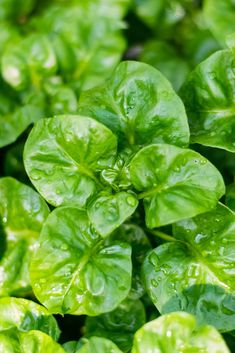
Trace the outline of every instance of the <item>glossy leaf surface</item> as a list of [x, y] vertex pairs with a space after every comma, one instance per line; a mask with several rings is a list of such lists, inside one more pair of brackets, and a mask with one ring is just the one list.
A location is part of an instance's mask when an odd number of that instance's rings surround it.
[[42, 332], [34, 330], [26, 333], [20, 332], [16, 330], [9, 330], [7, 331], [0, 332], [0, 352], [9, 353], [46, 353], [44, 352], [51, 353], [65, 353], [64, 349], [48, 335]]
[[113, 163], [116, 152], [116, 138], [111, 131], [97, 121], [86, 117], [66, 115], [62, 115], [49, 119], [44, 119], [38, 122], [32, 130], [25, 145], [24, 156], [24, 161], [26, 170], [32, 182], [36, 188], [45, 199], [54, 206], [69, 204], [75, 204], [81, 207], [85, 205], [88, 199], [94, 195], [99, 187], [99, 181], [97, 175], [102, 169], [109, 166]]
[[0, 331], [5, 331], [10, 329], [15, 328], [20, 331], [25, 332], [32, 330], [38, 330], [46, 333], [56, 340], [59, 338], [60, 332], [59, 328], [56, 321], [52, 315], [42, 306], [31, 301], [26, 299], [9, 297], [0, 298]]
[[88, 342], [83, 345], [76, 353], [111, 353], [109, 352], [116, 353], [122, 353], [115, 344], [111, 341], [105, 338], [97, 337], [93, 337], [89, 339]]
[[0, 178], [0, 217], [2, 225], [0, 232], [0, 296], [25, 294], [31, 289], [29, 277], [29, 263], [33, 249], [42, 227], [43, 223], [49, 214], [49, 210], [45, 202], [36, 191], [25, 185], [10, 177]]
[[121, 192], [116, 194], [108, 196], [102, 196], [97, 198], [91, 205], [88, 209], [88, 214], [91, 222], [96, 230], [102, 237], [106, 237], [108, 235], [122, 224], [127, 218], [133, 214], [138, 204], [137, 198], [132, 194], [125, 192]]
[[201, 63], [192, 72], [189, 76], [181, 91], [181, 95], [185, 104], [188, 116], [191, 133], [191, 142], [198, 143], [208, 146], [221, 148], [235, 153], [235, 136], [234, 138], [235, 125], [234, 96], [235, 84], [233, 79], [234, 75], [234, 57], [230, 49], [217, 52]]
[[224, 194], [225, 190], [222, 177], [219, 172], [209, 161], [199, 154], [191, 150], [185, 149], [170, 145], [164, 144], [160, 145], [151, 145], [140, 150], [131, 161], [130, 168], [131, 179], [132, 183], [137, 190], [142, 192], [138, 197], [144, 199], [144, 203], [146, 215], [146, 223], [147, 227], [152, 228], [172, 223], [185, 218], [194, 216], [214, 208], [219, 198]]
[[191, 314], [180, 312], [176, 312], [161, 317], [144, 325], [135, 335], [134, 345], [131, 353], [166, 353], [172, 353], [179, 352], [186, 353], [230, 353], [221, 335], [217, 331], [216, 329], [211, 326], [197, 326], [195, 318]]
[[119, 138], [120, 146], [127, 145], [143, 145], [153, 143], [169, 143], [181, 146], [188, 145], [189, 135], [187, 120], [183, 104], [172, 88], [170, 84], [160, 72], [147, 64], [131, 61], [126, 61], [119, 64], [110, 80], [103, 85], [87, 91], [81, 94], [79, 105], [79, 113], [90, 116], [108, 126]]
[[234, 240], [235, 216], [233, 212], [220, 203], [215, 210], [178, 223], [173, 227], [176, 241], [164, 244], [158, 247], [150, 253], [144, 264], [144, 275], [147, 288], [152, 300], [161, 313], [181, 310], [193, 313], [197, 316], [198, 322], [210, 324], [218, 328], [221, 332], [234, 330], [235, 322], [235, 291], [234, 270], [235, 266], [234, 251]]
[[125, 298], [128, 294], [131, 284], [131, 249], [128, 244], [119, 242], [113, 242], [106, 246], [98, 234], [94, 232], [89, 222], [86, 212], [72, 207], [61, 207], [52, 212], [45, 223], [39, 239], [39, 246], [36, 251], [31, 263], [31, 279], [34, 292], [38, 299], [53, 313], [64, 313], [96, 315], [115, 309]]

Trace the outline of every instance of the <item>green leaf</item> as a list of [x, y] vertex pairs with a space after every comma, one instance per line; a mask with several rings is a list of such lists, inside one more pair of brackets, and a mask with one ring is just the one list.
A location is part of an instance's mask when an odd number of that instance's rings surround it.
[[38, 330], [48, 334], [55, 340], [58, 340], [60, 333], [60, 331], [56, 321], [52, 315], [48, 312], [46, 308], [29, 300], [20, 298], [4, 297], [6, 298], [0, 298], [0, 331], [5, 331], [10, 329], [15, 328], [20, 331], [25, 332], [32, 330]]
[[49, 336], [42, 332], [34, 330], [26, 333], [19, 332], [16, 330], [7, 330], [9, 331], [0, 332], [0, 351], [6, 353], [46, 353], [44, 352], [51, 353], [65, 353], [64, 349], [56, 342]]
[[213, 34], [220, 43], [225, 46], [226, 36], [234, 32], [235, 32], [235, 24], [234, 20], [235, 12], [235, 5], [233, 0], [216, 0], [216, 7], [213, 0], [205, 0], [203, 4], [204, 4], [203, 9], [203, 13], [206, 23]]
[[44, 333], [34, 330], [36, 331], [31, 331], [27, 333], [20, 333], [19, 338], [20, 336], [20, 343], [22, 348], [22, 353], [29, 353], [27, 352], [36, 353], [65, 353], [64, 349], [56, 342], [49, 336]]
[[104, 241], [92, 228], [89, 222], [86, 212], [72, 207], [60, 207], [52, 212], [45, 223], [39, 239], [39, 245], [34, 254], [31, 264], [31, 280], [35, 295], [51, 312], [56, 313], [86, 314], [92, 316], [113, 310], [127, 297], [131, 284], [131, 249], [129, 245], [121, 242], [113, 242], [105, 245]]
[[222, 204], [218, 204], [217, 208], [210, 212], [177, 223], [173, 228], [176, 242], [162, 244], [151, 252], [145, 262], [143, 269], [147, 290], [152, 300], [161, 313], [183, 310], [195, 314], [199, 323], [206, 323], [214, 326], [223, 332], [234, 330], [235, 324], [235, 295], [234, 272], [235, 263], [234, 254], [234, 242], [235, 214]]
[[0, 248], [0, 296], [15, 295], [25, 294], [31, 289], [29, 277], [29, 263], [31, 255], [43, 224], [49, 214], [49, 210], [44, 200], [34, 190], [27, 186], [10, 177], [0, 178], [0, 219], [2, 223], [2, 228], [0, 231], [0, 237], [1, 241], [4, 245]]
[[78, 351], [87, 341], [87, 339], [86, 338], [82, 338], [78, 341], [73, 341], [65, 342], [67, 343], [63, 344], [63, 347], [67, 353], [74, 353], [78, 352]]
[[146, 215], [146, 223], [147, 227], [152, 228], [172, 223], [207, 211], [215, 207], [219, 198], [225, 193], [224, 183], [222, 177], [217, 169], [205, 158], [199, 154], [189, 149], [183, 149], [175, 146], [163, 144], [147, 146], [139, 151], [132, 160], [130, 167], [131, 180], [133, 185], [137, 190], [143, 192], [137, 196], [144, 199], [144, 203]]
[[235, 115], [234, 104], [235, 100], [234, 96], [235, 84], [233, 79], [234, 73], [234, 56], [230, 50], [223, 50], [215, 53], [196, 67], [189, 76], [181, 91], [181, 95], [183, 99], [189, 119], [191, 134], [191, 142], [224, 149], [235, 153]]
[[95, 200], [88, 208], [88, 215], [92, 224], [96, 230], [102, 237], [106, 237], [108, 235], [121, 225], [125, 220], [133, 214], [138, 204], [138, 201], [134, 194], [129, 193], [125, 192], [120, 192], [113, 195], [105, 196], [101, 196], [95, 199]]
[[152, 40], [147, 42], [144, 46], [140, 56], [140, 60], [144, 62], [153, 66], [164, 74], [166, 77], [172, 84], [175, 90], [178, 91], [181, 86], [184, 82], [189, 72], [189, 65], [186, 60], [179, 56], [174, 47], [169, 45], [163, 41]]
[[10, 144], [16, 141], [20, 134], [24, 132], [29, 125], [37, 121], [42, 118], [43, 114], [44, 114], [43, 109], [33, 104], [27, 104], [23, 106], [16, 105], [12, 103], [13, 99], [15, 101], [17, 97], [9, 97], [5, 94], [6, 95], [0, 95], [0, 123], [1, 127], [0, 132], [0, 148]]
[[[118, 13], [125, 12], [113, 4], [115, 8], [109, 3], [100, 0], [98, 1], [75, 2], [69, 6], [59, 6], [55, 4], [51, 6], [46, 6], [44, 10], [38, 17], [34, 18], [33, 23], [37, 31], [44, 32], [46, 36], [47, 34], [56, 32], [60, 37], [73, 51], [71, 58], [75, 55], [73, 72], [67, 77], [65, 76], [71, 85], [79, 94], [81, 90], [90, 88], [103, 83], [110, 75], [122, 57], [126, 45], [125, 40], [121, 32], [124, 25], [118, 17]], [[59, 57], [61, 63], [61, 53]]]
[[109, 129], [92, 119], [86, 117], [66, 115], [56, 116], [56, 117], [39, 121], [32, 130], [25, 144], [24, 157], [25, 168], [30, 179], [35, 187], [39, 192], [48, 202], [54, 206], [69, 204], [75, 204], [82, 208], [86, 203], [97, 191], [100, 187], [100, 183], [98, 177], [98, 173], [102, 170], [112, 165], [116, 154], [117, 143], [116, 138]]
[[115, 344], [111, 341], [105, 338], [97, 337], [93, 337], [89, 339], [88, 342], [83, 345], [76, 353], [122, 353]]
[[82, 93], [80, 97], [79, 106], [79, 113], [90, 116], [94, 118], [110, 128], [119, 138], [120, 147], [127, 145], [131, 146], [135, 145], [139, 146], [152, 143], [169, 143], [181, 146], [187, 145], [189, 140], [189, 134], [187, 120], [184, 107], [180, 99], [176, 94], [169, 83], [161, 73], [152, 67], [143, 63], [131, 61], [126, 61], [119, 64], [110, 80], [103, 85], [92, 89]]
[[144, 306], [140, 300], [135, 300], [125, 299], [114, 311], [95, 317], [87, 317], [85, 327], [86, 337], [97, 336], [111, 339], [123, 352], [129, 352], [132, 346], [134, 333], [145, 323], [146, 319]]
[[2, 58], [1, 72], [4, 79], [7, 83], [15, 89], [20, 91], [28, 88], [31, 84], [37, 88], [41, 88], [41, 83], [43, 76], [47, 77], [49, 75], [55, 74], [57, 70], [57, 60], [54, 52], [49, 40], [46, 36], [39, 34], [32, 34], [22, 40], [15, 45], [14, 41], [12, 44], [7, 46], [7, 48], [4, 52]]
[[131, 353], [142, 353], [146, 352], [151, 353], [173, 353], [177, 352], [188, 353], [230, 353], [221, 335], [217, 331], [216, 329], [211, 326], [198, 326], [194, 317], [188, 313], [180, 312], [175, 312], [161, 317], [144, 325], [135, 335], [134, 345]]

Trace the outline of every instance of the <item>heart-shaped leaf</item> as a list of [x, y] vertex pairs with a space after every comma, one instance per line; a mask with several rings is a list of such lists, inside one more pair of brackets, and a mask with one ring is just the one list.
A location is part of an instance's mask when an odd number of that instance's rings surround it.
[[24, 161], [26, 170], [32, 182], [36, 188], [45, 199], [54, 206], [69, 204], [75, 204], [82, 208], [86, 204], [87, 200], [95, 194], [100, 185], [98, 174], [101, 170], [112, 165], [116, 152], [116, 147], [117, 143], [116, 138], [108, 128], [96, 121], [86, 117], [66, 115], [62, 115], [49, 119], [43, 119], [36, 124], [32, 130], [26, 142], [24, 153]]
[[52, 313], [64, 313], [96, 315], [113, 310], [123, 301], [128, 294], [131, 286], [131, 273], [132, 269], [131, 260], [131, 249], [128, 244], [119, 242], [113, 242], [105, 245], [104, 241], [92, 228], [88, 218], [86, 212], [74, 207], [60, 207], [52, 212], [45, 223], [39, 239], [39, 245], [34, 254], [31, 264], [31, 280], [35, 295]]
[[144, 199], [144, 203], [146, 215], [146, 221], [147, 227], [152, 228], [164, 225], [205, 212], [215, 207], [219, 199], [225, 192], [225, 187], [222, 177], [217, 169], [205, 158], [192, 150], [184, 149], [175, 146], [162, 144], [151, 145], [140, 150], [131, 161], [130, 168], [131, 179], [132, 183], [137, 190], [142, 192], [138, 197]]

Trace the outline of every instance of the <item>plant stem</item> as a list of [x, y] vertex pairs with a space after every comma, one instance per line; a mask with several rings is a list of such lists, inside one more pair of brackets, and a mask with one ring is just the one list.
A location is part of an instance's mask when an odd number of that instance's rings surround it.
[[174, 237], [167, 234], [158, 230], [151, 230], [147, 229], [147, 231], [155, 236], [156, 236], [164, 240], [172, 242], [174, 242], [178, 240], [174, 238]]

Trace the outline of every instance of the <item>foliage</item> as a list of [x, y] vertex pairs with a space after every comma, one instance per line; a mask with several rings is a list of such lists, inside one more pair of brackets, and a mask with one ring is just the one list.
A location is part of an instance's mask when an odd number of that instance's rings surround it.
[[0, 351], [6, 353], [163, 353], [168, 352], [229, 353], [235, 350], [235, 259], [234, 255], [235, 217], [235, 119], [234, 99], [235, 7], [233, 0], [194, 0], [83, 0], [2, 0], [0, 8], [0, 190]]

